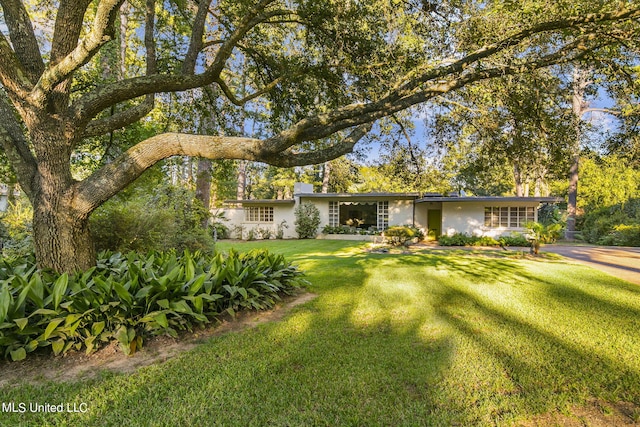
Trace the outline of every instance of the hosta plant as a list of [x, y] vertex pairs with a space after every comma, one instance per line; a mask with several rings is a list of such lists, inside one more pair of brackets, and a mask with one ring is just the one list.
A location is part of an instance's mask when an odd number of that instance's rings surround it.
[[145, 255], [112, 253], [103, 253], [95, 266], [86, 272], [69, 275], [36, 270], [33, 256], [12, 261], [0, 260], [0, 350], [4, 356], [14, 360], [24, 359], [27, 354], [41, 347], [49, 347], [55, 356], [71, 350], [83, 350], [90, 353], [112, 340], [116, 340], [125, 354], [131, 354], [139, 349], [148, 337], [160, 334], [176, 336], [179, 330], [191, 330], [193, 326], [208, 323], [224, 312], [232, 314], [241, 309], [268, 309], [280, 299], [280, 294], [288, 294], [304, 283], [302, 272], [285, 260], [283, 256], [263, 251], [218, 253], [212, 256], [185, 251], [181, 256], [174, 252], [156, 252]]

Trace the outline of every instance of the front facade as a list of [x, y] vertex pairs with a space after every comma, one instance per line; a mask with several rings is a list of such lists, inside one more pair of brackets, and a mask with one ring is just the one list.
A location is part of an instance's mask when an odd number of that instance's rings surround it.
[[315, 205], [320, 213], [320, 233], [325, 226], [333, 227], [346, 226], [364, 233], [383, 230], [394, 225], [414, 226], [421, 229], [426, 235], [435, 238], [443, 234], [465, 233], [471, 235], [496, 237], [514, 232], [524, 232], [524, 223], [537, 220], [537, 211], [540, 203], [557, 203], [559, 199], [546, 197], [478, 197], [444, 196], [435, 194], [423, 195], [416, 193], [314, 193], [311, 184], [296, 184], [293, 200], [254, 200], [228, 201], [238, 207], [224, 209], [230, 230], [235, 230], [234, 237], [243, 238], [296, 238], [294, 210], [298, 205], [309, 202]]

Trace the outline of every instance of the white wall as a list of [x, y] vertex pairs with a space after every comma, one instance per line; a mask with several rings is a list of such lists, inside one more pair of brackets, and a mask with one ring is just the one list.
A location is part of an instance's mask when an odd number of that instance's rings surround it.
[[247, 239], [248, 231], [252, 229], [265, 228], [271, 229], [274, 234], [278, 232], [278, 227], [284, 219], [286, 227], [283, 228], [283, 238], [296, 238], [297, 236], [294, 223], [295, 219], [294, 210], [294, 204], [290, 204], [275, 204], [271, 205], [263, 204], [259, 206], [272, 206], [274, 209], [274, 222], [272, 223], [245, 221], [245, 214], [243, 208], [225, 208], [221, 210], [224, 211], [226, 220], [225, 225], [230, 228], [232, 238], [240, 238], [233, 231], [234, 226], [243, 226], [243, 238]]
[[398, 225], [402, 225], [413, 226], [413, 200], [389, 200], [389, 226]]
[[442, 202], [442, 220], [443, 234], [452, 235], [456, 233], [465, 233], [471, 235], [497, 237], [504, 235], [508, 235], [513, 232], [523, 232], [524, 228], [510, 228], [506, 227], [492, 228], [484, 226], [484, 207], [489, 206], [502, 207], [506, 206], [529, 207], [534, 207], [535, 219], [537, 221], [537, 212], [538, 202], [532, 202], [524, 203], [522, 202]]

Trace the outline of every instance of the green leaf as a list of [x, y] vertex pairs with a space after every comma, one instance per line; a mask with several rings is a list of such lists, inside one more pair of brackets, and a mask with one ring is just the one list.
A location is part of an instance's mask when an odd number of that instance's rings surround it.
[[164, 312], [160, 312], [153, 316], [153, 318], [158, 324], [164, 328], [168, 328], [168, 323], [167, 318]]
[[65, 346], [65, 340], [61, 338], [61, 339], [56, 340], [51, 343], [52, 349], [55, 356], [59, 355], [63, 350]]
[[62, 299], [67, 290], [68, 286], [68, 277], [67, 273], [64, 273], [56, 280], [53, 286], [53, 292], [52, 290], [54, 309], [57, 309]]
[[27, 326], [28, 322], [28, 318], [21, 318], [19, 319], [14, 319], [14, 321], [19, 328], [21, 330], [22, 330]]
[[119, 344], [125, 355], [129, 355], [131, 352], [129, 335], [126, 326], [123, 325], [116, 331], [115, 336], [116, 340], [118, 340]]
[[43, 339], [47, 341], [48, 338], [54, 331], [64, 320], [64, 318], [57, 318], [50, 321], [50, 322], [47, 326], [43, 335]]
[[58, 315], [58, 312], [54, 310], [41, 308], [42, 309], [38, 309], [31, 313], [28, 317], [31, 317], [39, 314], [45, 316]]
[[0, 323], [3, 323], [6, 318], [13, 300], [12, 296], [10, 292], [7, 284], [4, 284], [0, 292]]
[[18, 361], [23, 360], [26, 358], [26, 350], [22, 347], [15, 350], [11, 351], [10, 352], [11, 359], [14, 361]]
[[92, 335], [96, 336], [100, 334], [104, 329], [105, 325], [105, 322], [103, 321], [99, 321], [101, 322], [94, 322], [91, 327], [91, 331]]

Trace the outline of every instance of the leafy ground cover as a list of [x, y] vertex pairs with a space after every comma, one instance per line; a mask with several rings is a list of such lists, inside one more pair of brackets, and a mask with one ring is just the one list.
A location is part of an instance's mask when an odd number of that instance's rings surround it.
[[105, 372], [97, 378], [67, 383], [15, 384], [2, 387], [2, 402], [86, 404], [84, 413], [0, 413], [0, 425], [369, 425], [543, 425], [549, 412], [573, 420], [576, 407], [595, 407], [605, 421], [619, 415], [629, 423], [640, 420], [640, 288], [591, 269], [552, 259], [532, 259], [504, 256], [488, 256], [484, 252], [423, 250], [415, 253], [368, 253], [360, 242], [312, 241], [266, 241], [232, 244], [241, 251], [262, 247], [285, 255], [305, 270], [317, 299], [293, 309], [285, 319], [241, 332], [214, 337], [205, 343], [166, 362], [142, 368], [130, 375]]

